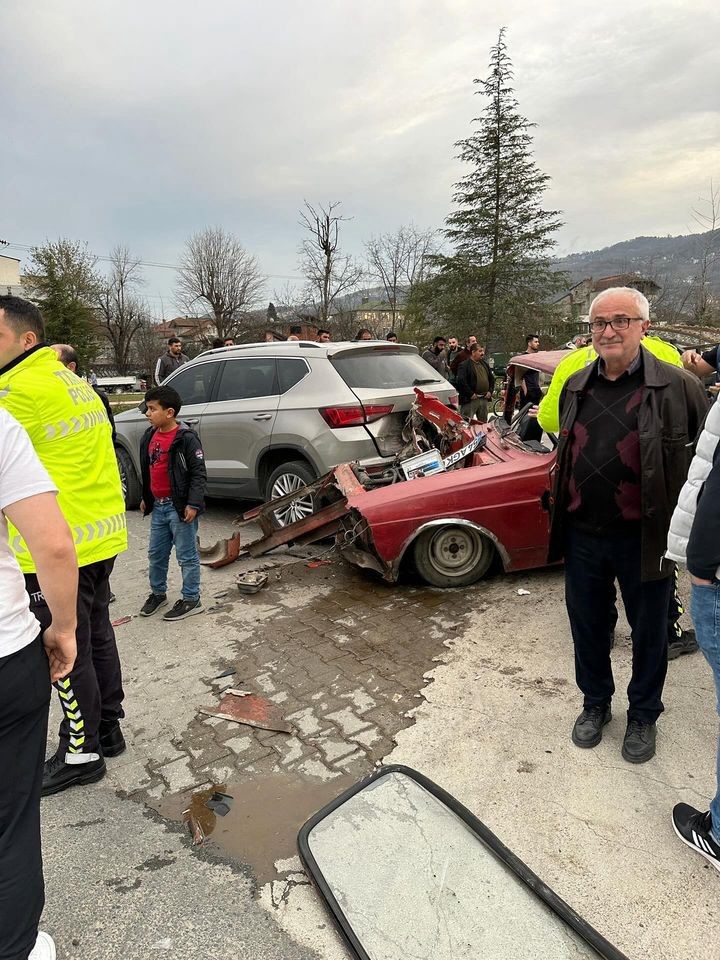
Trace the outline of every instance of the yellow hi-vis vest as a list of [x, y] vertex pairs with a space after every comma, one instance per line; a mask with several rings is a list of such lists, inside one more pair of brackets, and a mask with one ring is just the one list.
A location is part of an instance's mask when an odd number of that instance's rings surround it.
[[[80, 567], [115, 556], [128, 548], [124, 499], [111, 434], [111, 427], [101, 400], [87, 383], [63, 366], [51, 348], [41, 346], [0, 373], [0, 404], [21, 423], [28, 433], [36, 453], [58, 488], [58, 503], [73, 535]], [[25, 543], [16, 529], [8, 523], [10, 542], [23, 573], [35, 572], [35, 566]]]
[[[537, 418], [544, 431], [551, 433], [558, 433], [560, 426], [560, 416], [559, 403], [563, 387], [571, 375], [594, 362], [598, 355], [592, 345], [568, 352], [568, 356], [562, 360], [555, 370], [549, 387], [539, 406]], [[680, 356], [674, 346], [654, 336], [645, 335], [641, 344], [659, 359], [672, 365], [682, 367]]]

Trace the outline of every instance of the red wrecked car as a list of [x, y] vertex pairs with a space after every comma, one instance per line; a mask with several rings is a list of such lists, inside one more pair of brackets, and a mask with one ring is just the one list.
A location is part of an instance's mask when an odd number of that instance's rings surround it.
[[[417, 399], [402, 436], [406, 443], [391, 469], [373, 475], [360, 470], [357, 465], [343, 464], [301, 492], [311, 491], [320, 507], [314, 514], [288, 526], [279, 527], [274, 512], [287, 498], [272, 501], [243, 516], [260, 522], [264, 536], [244, 548], [252, 556], [260, 556], [282, 543], [309, 543], [334, 533], [340, 553], [352, 564], [375, 571], [388, 581], [396, 581], [403, 563], [411, 561], [424, 581], [437, 587], [466, 586], [480, 579], [496, 561], [508, 572], [546, 565], [549, 525], [548, 506], [551, 474], [555, 461], [555, 437], [546, 435], [547, 443], [522, 440], [522, 426], [528, 410], [519, 411], [510, 424], [504, 416], [485, 424], [467, 420], [417, 388]], [[524, 369], [532, 368], [550, 376], [568, 351], [548, 351], [514, 357], [507, 366], [510, 383], [519, 384]]]

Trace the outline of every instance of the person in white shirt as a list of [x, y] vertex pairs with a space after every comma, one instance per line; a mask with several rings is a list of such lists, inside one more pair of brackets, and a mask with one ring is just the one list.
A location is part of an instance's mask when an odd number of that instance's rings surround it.
[[[20, 960], [54, 960], [56, 955], [52, 937], [37, 930], [45, 901], [40, 838], [40, 799], [46, 743], [51, 683], [71, 673], [76, 653], [77, 558], [72, 535], [56, 501], [56, 488], [36, 455], [25, 429], [9, 414], [0, 407], [0, 767], [4, 785], [0, 795], [0, 956]], [[43, 634], [30, 609], [24, 579], [8, 540], [8, 519], [16, 527], [36, 562], [39, 583], [53, 620]]]

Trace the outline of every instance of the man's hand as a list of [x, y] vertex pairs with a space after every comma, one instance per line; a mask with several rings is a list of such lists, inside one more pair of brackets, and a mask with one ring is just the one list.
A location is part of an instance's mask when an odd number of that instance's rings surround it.
[[146, 512], [145, 504], [144, 499], [141, 499], [139, 507], [140, 513], [144, 516]]
[[701, 354], [694, 349], [689, 349], [684, 352], [681, 357], [681, 361], [685, 369], [702, 379], [710, 376], [715, 372], [715, 368], [702, 358]]
[[487, 401], [488, 400], [492, 399], [492, 394], [491, 392], [487, 392], [484, 397]]
[[683, 366], [687, 369], [693, 369], [697, 363], [697, 361], [701, 359], [701, 355], [694, 349], [688, 349], [682, 353], [681, 358]]
[[50, 671], [50, 678], [53, 683], [69, 675], [74, 665], [77, 652], [75, 632], [65, 632], [57, 630], [52, 623], [43, 633], [43, 642], [48, 656]]
[[186, 505], [184, 513], [184, 522], [190, 523], [196, 518], [198, 511], [196, 508]]
[[473, 393], [471, 397], [472, 400], [478, 399], [478, 395], [475, 393]]
[[691, 581], [694, 585], [705, 586], [714, 586], [714, 580], [708, 580], [699, 578], [693, 575], [690, 576]]
[[539, 405], [534, 405], [529, 408], [527, 415], [528, 417], [536, 420], [539, 412]]

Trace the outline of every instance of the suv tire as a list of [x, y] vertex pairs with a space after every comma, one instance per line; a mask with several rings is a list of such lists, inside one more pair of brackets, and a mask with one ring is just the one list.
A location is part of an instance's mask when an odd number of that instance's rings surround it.
[[[265, 498], [266, 502], [286, 495], [314, 482], [318, 478], [308, 464], [302, 461], [290, 461], [279, 466], [270, 474], [265, 487]], [[274, 514], [279, 527], [313, 514], [318, 506], [315, 499], [311, 495]]]
[[141, 485], [130, 456], [122, 447], [116, 447], [116, 454], [125, 503], [126, 510], [136, 509], [139, 507], [142, 496]]

